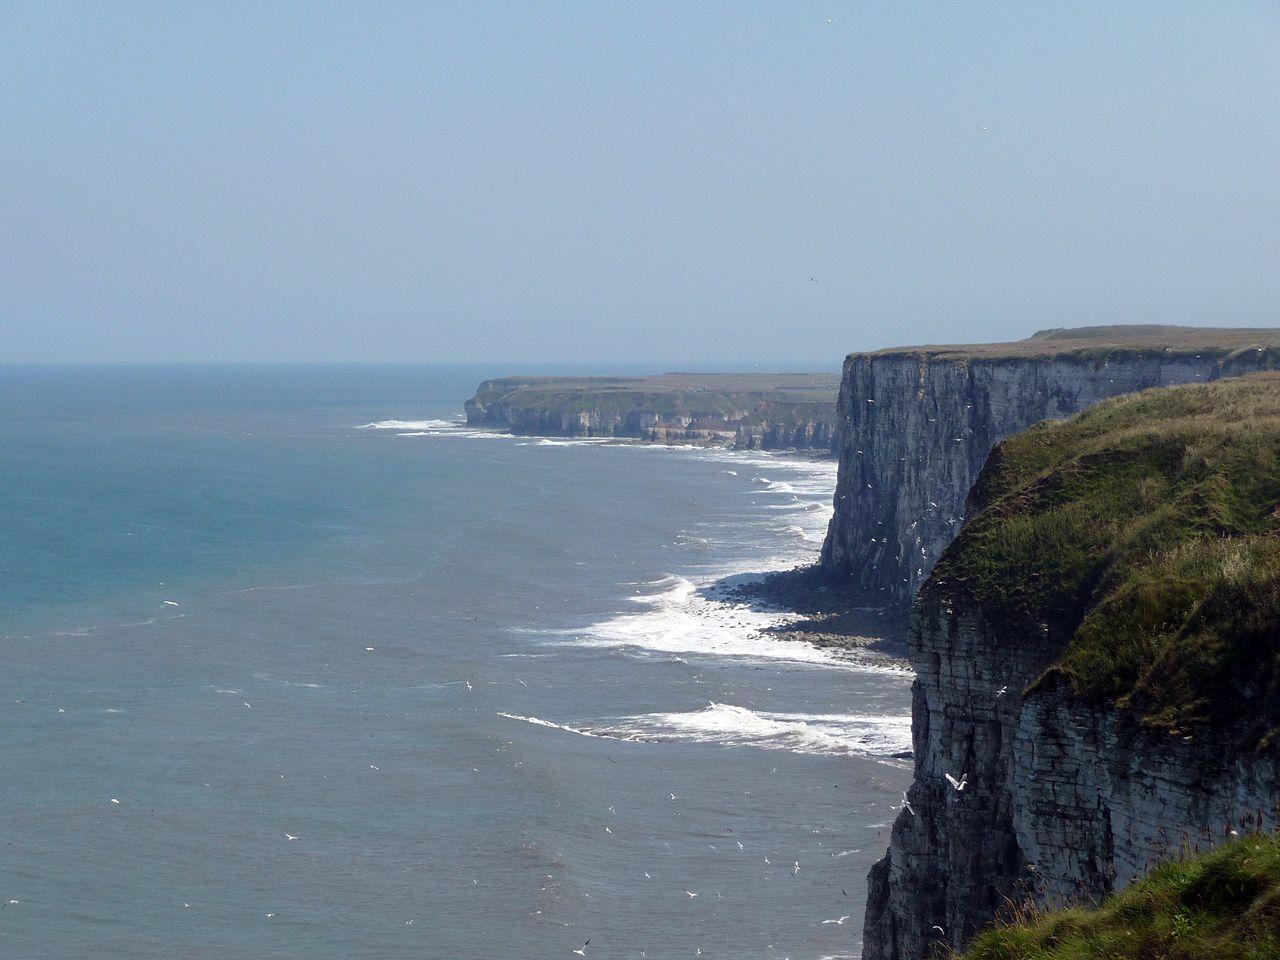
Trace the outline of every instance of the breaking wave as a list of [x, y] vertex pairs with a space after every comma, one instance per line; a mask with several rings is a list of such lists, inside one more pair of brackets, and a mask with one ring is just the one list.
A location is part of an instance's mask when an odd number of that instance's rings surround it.
[[751, 747], [809, 755], [893, 757], [911, 750], [911, 717], [903, 716], [799, 714], [764, 712], [724, 703], [711, 703], [703, 709], [687, 712], [663, 712], [586, 722], [576, 726], [502, 712], [503, 717], [586, 736], [638, 742], [678, 742]]
[[508, 719], [525, 722], [537, 726], [569, 732], [583, 736], [596, 737], [601, 735], [597, 734], [565, 724], [560, 724], [533, 716], [525, 716], [502, 712], [498, 712], [498, 716]]
[[392, 419], [379, 421], [358, 425], [356, 429], [366, 429], [412, 431], [455, 430], [459, 427], [459, 422], [435, 419], [409, 421]]

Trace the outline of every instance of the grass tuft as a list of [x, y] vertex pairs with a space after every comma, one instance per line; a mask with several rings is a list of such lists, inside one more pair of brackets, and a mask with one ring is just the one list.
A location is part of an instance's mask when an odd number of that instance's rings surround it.
[[1002, 443], [993, 453], [971, 496], [971, 521], [944, 555], [921, 596], [974, 605], [1012, 642], [1021, 637], [1045, 637], [1058, 658], [1041, 681], [1064, 680], [1077, 695], [1130, 709], [1148, 725], [1179, 732], [1209, 722], [1235, 731], [1241, 744], [1264, 747], [1277, 742], [1280, 728], [1280, 375], [1269, 373], [1201, 385], [1165, 388], [1108, 400], [1069, 420], [1039, 425]]
[[1189, 855], [1156, 868], [1151, 874], [1092, 909], [1077, 907], [1059, 911], [1022, 906], [1010, 910], [1007, 916], [979, 935], [963, 956], [964, 960], [1203, 960], [1273, 960], [1280, 955], [1280, 841], [1273, 835], [1254, 835], [1236, 839], [1203, 856]]

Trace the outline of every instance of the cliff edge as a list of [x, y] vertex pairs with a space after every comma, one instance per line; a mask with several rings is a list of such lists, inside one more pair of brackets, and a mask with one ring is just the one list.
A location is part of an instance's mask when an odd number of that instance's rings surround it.
[[1001, 443], [990, 455], [966, 507], [970, 519], [923, 586], [913, 612], [908, 652], [918, 675], [913, 691], [914, 782], [893, 827], [888, 854], [871, 870], [864, 937], [866, 960], [912, 960], [966, 944], [1010, 902], [1065, 903], [1100, 900], [1185, 846], [1209, 846], [1235, 832], [1276, 829], [1280, 781], [1280, 373], [1266, 373], [1209, 384], [1154, 390], [1106, 401], [1068, 421], [1042, 424]]
[[994, 344], [907, 347], [850, 355], [845, 361], [837, 404], [839, 472], [833, 515], [822, 551], [820, 570], [826, 580], [844, 586], [864, 602], [905, 609], [965, 520], [964, 500], [992, 448], [998, 441], [1043, 419], [1068, 417], [1106, 398], [1160, 386], [1211, 381], [1280, 366], [1280, 330], [1220, 329], [1138, 325], [1047, 330], [1021, 341]]

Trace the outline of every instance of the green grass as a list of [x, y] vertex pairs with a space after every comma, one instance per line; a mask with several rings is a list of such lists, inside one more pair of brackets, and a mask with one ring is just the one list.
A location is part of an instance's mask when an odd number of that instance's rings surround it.
[[1052, 910], [1022, 908], [982, 933], [963, 955], [964, 960], [1238, 960], [1274, 960], [1280, 956], [1280, 841], [1273, 835], [1243, 837], [1202, 856], [1191, 856], [1160, 866], [1143, 879], [1104, 901], [1099, 907]]
[[1037, 684], [1062, 680], [1079, 696], [1115, 703], [1150, 725], [1181, 733], [1206, 722], [1231, 729], [1242, 746], [1275, 746], [1280, 728], [1280, 374], [1264, 374], [1201, 385], [1160, 389], [1109, 400], [1070, 420], [1039, 425], [998, 445], [970, 496], [970, 520], [922, 591], [922, 601], [971, 602], [1005, 638], [1044, 638], [1058, 658]]

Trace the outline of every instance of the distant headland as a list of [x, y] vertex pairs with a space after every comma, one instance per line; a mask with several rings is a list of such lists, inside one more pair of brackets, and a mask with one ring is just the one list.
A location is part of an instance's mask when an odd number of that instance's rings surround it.
[[469, 425], [499, 428], [526, 435], [632, 438], [646, 441], [720, 444], [745, 449], [793, 449], [832, 452], [835, 445], [836, 403], [840, 374], [671, 373], [636, 377], [507, 377], [484, 381], [464, 407]]

